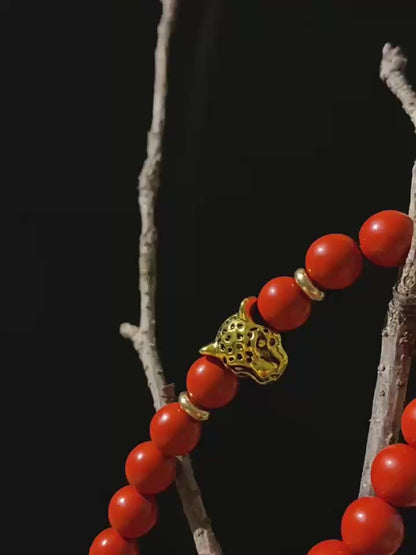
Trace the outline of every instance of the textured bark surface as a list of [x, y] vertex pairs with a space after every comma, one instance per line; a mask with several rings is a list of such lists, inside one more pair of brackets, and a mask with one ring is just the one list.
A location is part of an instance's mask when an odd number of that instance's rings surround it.
[[[374, 458], [381, 449], [398, 440], [400, 429], [400, 421], [405, 399], [410, 368], [416, 345], [416, 260], [416, 161], [412, 171], [409, 215], [415, 223], [411, 247], [405, 264], [399, 274], [399, 278], [393, 289], [393, 297], [389, 304], [385, 326], [382, 332], [381, 354], [373, 401], [371, 417], [359, 495], [364, 496], [373, 494], [371, 482], [371, 466]], [[383, 49], [383, 54], [380, 71], [380, 77], [401, 102], [404, 109], [411, 119], [416, 129], [416, 95], [408, 83], [404, 74], [407, 61], [400, 48], [386, 44]]]
[[[155, 203], [160, 183], [160, 171], [162, 156], [162, 145], [165, 122], [167, 87], [167, 71], [170, 39], [172, 34], [178, 4], [178, 0], [163, 0], [162, 16], [158, 28], [158, 35], [155, 56], [155, 73], [152, 120], [151, 128], [148, 134], [147, 156], [139, 177], [138, 200], [141, 217], [141, 230], [139, 250], [139, 287], [141, 307], [140, 314], [140, 327], [127, 323], [120, 324], [120, 332], [123, 337], [130, 339], [141, 360], [156, 410], [175, 398], [173, 385], [167, 385], [156, 343], [156, 328], [155, 309], [157, 232], [154, 217]], [[176, 484], [183, 508], [193, 534], [196, 550], [199, 555], [221, 555], [222, 551], [215, 537], [201, 497], [201, 493], [197, 484], [189, 457], [185, 457], [177, 459], [177, 475]]]

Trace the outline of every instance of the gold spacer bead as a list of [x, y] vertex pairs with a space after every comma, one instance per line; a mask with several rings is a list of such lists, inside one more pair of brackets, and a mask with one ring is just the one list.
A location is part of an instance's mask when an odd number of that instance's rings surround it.
[[189, 415], [194, 419], [198, 421], [206, 421], [209, 417], [210, 413], [194, 405], [190, 400], [187, 392], [182, 392], [179, 396], [178, 401], [182, 409]]
[[313, 284], [304, 268], [298, 268], [294, 274], [294, 279], [298, 285], [302, 290], [311, 300], [318, 301], [322, 301], [325, 297], [325, 293], [319, 289]]

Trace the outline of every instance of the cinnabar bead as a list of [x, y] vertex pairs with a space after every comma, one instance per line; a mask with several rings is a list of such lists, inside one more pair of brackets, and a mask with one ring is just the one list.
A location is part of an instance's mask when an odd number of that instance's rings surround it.
[[109, 504], [108, 511], [109, 522], [114, 529], [118, 531], [121, 536], [127, 539], [132, 539], [140, 537], [148, 533], [156, 523], [158, 515], [158, 509], [155, 499], [151, 497], [145, 497], [134, 487], [130, 485], [121, 488], [114, 494]]
[[385, 267], [395, 267], [403, 265], [410, 247], [413, 230], [413, 223], [411, 218], [407, 214], [394, 210], [385, 210], [375, 214], [365, 221], [360, 230], [359, 235], [360, 246], [363, 253], [370, 261], [377, 265]]
[[215, 409], [223, 406], [229, 403], [236, 395], [238, 388], [238, 378], [217, 359], [213, 357], [203, 356], [193, 363], [188, 372], [186, 384], [191, 401], [198, 406], [205, 409]]
[[362, 255], [356, 242], [351, 238], [343, 234], [328, 234], [314, 241], [307, 251], [305, 261], [305, 268], [310, 279], [319, 287], [323, 289], [334, 290], [343, 289], [353, 284], [361, 274], [363, 263]]
[[112, 528], [107, 528], [97, 535], [97, 536], [92, 543], [89, 551], [89, 555], [139, 555], [139, 549], [137, 541], [124, 539], [117, 531]]
[[201, 433], [201, 423], [195, 420], [184, 411], [177, 402], [166, 405], [158, 410], [151, 420], [150, 427], [150, 435], [152, 440], [163, 453], [168, 456], [182, 456], [187, 454], [194, 449], [200, 439]]
[[372, 463], [371, 472], [371, 479], [375, 494], [390, 504], [396, 507], [409, 507], [416, 506], [416, 448], [400, 443], [388, 446], [379, 452]]
[[406, 407], [402, 415], [401, 422], [401, 427], [404, 439], [410, 445], [416, 449], [416, 398], [406, 406]]
[[297, 284], [294, 278], [285, 276], [274, 278], [264, 285], [258, 296], [257, 305], [259, 313], [268, 326], [274, 330], [279, 331], [287, 331], [295, 329], [305, 323], [309, 317], [311, 312], [311, 301], [302, 291]]
[[161, 492], [168, 488], [175, 478], [176, 470], [176, 462], [175, 458], [165, 456], [151, 440], [138, 445], [131, 451], [126, 460], [125, 469], [126, 477], [129, 484], [135, 487], [143, 494], [156, 494]]
[[404, 528], [402, 519], [397, 510], [383, 500], [377, 497], [362, 497], [351, 503], [347, 508], [342, 518], [341, 527], [342, 539], [355, 555], [393, 555], [399, 548], [402, 543], [404, 535]]
[[308, 553], [308, 555], [352, 555], [351, 551], [342, 541], [333, 539], [323, 541], [315, 545]]

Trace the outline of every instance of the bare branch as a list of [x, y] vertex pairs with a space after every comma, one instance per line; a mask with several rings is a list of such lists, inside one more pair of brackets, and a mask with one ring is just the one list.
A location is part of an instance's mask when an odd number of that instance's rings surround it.
[[[160, 171], [162, 156], [162, 144], [165, 122], [167, 87], [167, 69], [170, 40], [172, 33], [179, 0], [162, 0], [162, 14], [158, 29], [158, 35], [155, 56], [155, 74], [152, 121], [148, 135], [147, 156], [139, 177], [139, 193], [138, 200], [141, 217], [141, 230], [139, 250], [139, 289], [141, 302], [140, 327], [125, 323], [120, 326], [120, 332], [123, 337], [130, 339], [141, 360], [156, 410], [175, 399], [173, 384], [167, 385], [156, 343], [156, 316], [155, 305], [157, 233], [154, 217], [155, 202], [160, 183]], [[183, 505], [184, 511], [192, 531], [198, 555], [221, 555], [222, 551], [215, 537], [202, 500], [189, 457], [178, 458], [176, 486]]]
[[407, 59], [399, 46], [393, 48], [390, 43], [386, 43], [383, 48], [380, 70], [380, 77], [392, 92], [400, 101], [404, 110], [409, 116], [416, 132], [416, 94], [408, 82], [405, 76], [405, 71], [407, 63]]
[[[393, 297], [389, 304], [386, 323], [382, 333], [381, 354], [373, 400], [372, 411], [359, 495], [364, 496], [373, 494], [371, 482], [371, 466], [374, 458], [379, 451], [391, 443], [397, 442], [400, 430], [400, 420], [406, 394], [409, 373], [416, 344], [416, 180], [416, 161], [412, 173], [409, 215], [414, 220], [414, 230], [411, 247], [405, 264], [399, 274], [399, 278], [393, 290]], [[393, 48], [389, 43], [383, 47], [383, 55], [380, 71], [380, 77], [401, 102], [404, 110], [410, 116], [416, 131], [416, 95], [408, 83], [404, 74], [407, 60], [399, 47]]]

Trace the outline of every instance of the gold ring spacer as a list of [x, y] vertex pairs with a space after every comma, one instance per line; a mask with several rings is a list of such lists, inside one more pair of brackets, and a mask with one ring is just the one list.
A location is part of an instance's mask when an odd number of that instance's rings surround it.
[[179, 396], [178, 401], [182, 409], [189, 415], [194, 419], [198, 421], [206, 421], [209, 417], [210, 413], [194, 405], [190, 400], [187, 392], [182, 392]]
[[298, 268], [294, 274], [294, 279], [298, 285], [302, 290], [311, 300], [318, 301], [322, 301], [325, 297], [325, 293], [319, 289], [313, 284], [304, 268]]

